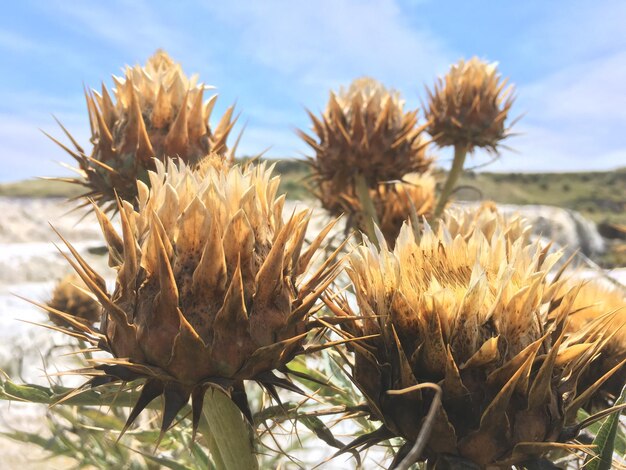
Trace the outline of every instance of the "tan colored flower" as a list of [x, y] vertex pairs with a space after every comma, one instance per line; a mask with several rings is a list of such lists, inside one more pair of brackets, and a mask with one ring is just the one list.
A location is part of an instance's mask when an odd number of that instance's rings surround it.
[[445, 227], [452, 236], [460, 235], [464, 238], [469, 238], [477, 229], [481, 232], [490, 240], [493, 236], [496, 230], [502, 230], [506, 240], [512, 243], [519, 239], [523, 240], [524, 244], [529, 243], [532, 228], [528, 222], [520, 215], [515, 213], [506, 215], [498, 211], [497, 207], [492, 201], [485, 201], [475, 208], [449, 207], [444, 213], [443, 218]]
[[[128, 420], [129, 425], [147, 404], [160, 395], [164, 396], [163, 430], [167, 429], [178, 412], [192, 396], [194, 429], [198, 423], [204, 392], [210, 386], [243, 391], [242, 380], [254, 380], [273, 391], [275, 386], [293, 387], [291, 383], [274, 375], [273, 371], [280, 370], [297, 354], [302, 352], [310, 312], [318, 298], [338, 272], [333, 255], [314, 272], [307, 272], [307, 267], [334, 221], [304, 250], [303, 243], [311, 212], [302, 210], [283, 222], [284, 196], [276, 197], [279, 181], [264, 165], [243, 169], [237, 166], [225, 171], [209, 168], [202, 174], [195, 173], [183, 164], [168, 161], [167, 168], [157, 159], [155, 172], [149, 172], [150, 188], [142, 182], [138, 183], [138, 208], [125, 201], [120, 203], [122, 234], [118, 234], [104, 213], [95, 209], [109, 248], [110, 264], [118, 271], [114, 293], [108, 293], [103, 279], [68, 245], [75, 259], [71, 263], [103, 307], [102, 329], [83, 328], [83, 339], [112, 354], [113, 358], [93, 367], [91, 386], [114, 382], [145, 378], [141, 395]], [[238, 402], [245, 414], [247, 404]]]
[[145, 66], [126, 67], [124, 78], [113, 77], [115, 84], [112, 95], [103, 84], [101, 93], [94, 91], [86, 95], [91, 127], [93, 148], [90, 153], [86, 152], [64, 128], [63, 129], [75, 147], [74, 151], [59, 143], [66, 150], [78, 161], [80, 176], [68, 181], [85, 186], [87, 190], [86, 195], [108, 210], [116, 208], [116, 194], [125, 200], [134, 204], [137, 196], [137, 180], [148, 183], [148, 171], [154, 169], [153, 157], [163, 161], [168, 157], [176, 158], [190, 165], [195, 165], [211, 153], [220, 155], [224, 159], [231, 159], [234, 149], [227, 149], [226, 141], [234, 124], [232, 106], [227, 110], [214, 130], [209, 125], [209, 120], [218, 95], [214, 95], [204, 102], [204, 91], [210, 87], [197, 83], [197, 77], [188, 78], [183, 72], [180, 64], [176, 63], [163, 51], [159, 50], [147, 62]]
[[574, 336], [574, 340], [586, 343], [595, 338], [602, 330], [598, 327], [589, 329], [590, 325], [602, 325], [604, 317], [611, 316], [611, 333], [602, 349], [602, 352], [592, 363], [581, 379], [582, 383], [588, 386], [596, 382], [620, 364], [622, 365], [600, 388], [598, 393], [593, 396], [593, 403], [601, 405], [615, 400], [626, 382], [626, 368], [623, 364], [626, 359], [626, 293], [618, 287], [604, 284], [599, 280], [581, 281], [572, 281], [563, 289], [563, 293], [568, 289], [578, 289], [579, 293], [573, 304], [573, 313], [569, 318], [568, 330]]
[[461, 60], [456, 64], [452, 65], [447, 75], [436, 83], [432, 91], [427, 89], [428, 97], [428, 107], [426, 111], [426, 117], [428, 121], [427, 130], [438, 146], [460, 146], [471, 153], [476, 146], [495, 152], [500, 141], [508, 136], [509, 130], [505, 123], [514, 100], [512, 85], [506, 88], [507, 80], [502, 80], [498, 72], [496, 63], [490, 64], [474, 57], [468, 61]]
[[[87, 287], [81, 279], [75, 274], [71, 274], [61, 279], [54, 288], [51, 299], [47, 302], [47, 306], [58, 311], [66, 313], [76, 320], [91, 326], [100, 321], [101, 311], [100, 305], [94, 297], [88, 293]], [[64, 317], [50, 313], [49, 317], [51, 321], [59, 326], [67, 328], [72, 328], [72, 324], [67, 321]]]
[[[424, 217], [428, 218], [432, 213], [435, 202], [435, 191], [436, 181], [430, 172], [425, 173], [411, 173], [404, 176], [402, 181], [393, 182], [388, 184], [381, 183], [376, 190], [370, 190], [370, 196], [374, 206], [380, 230], [388, 244], [393, 247], [397, 236], [403, 223], [409, 218], [413, 209], [416, 216], [420, 218]], [[350, 197], [346, 195], [342, 202], [343, 206], [347, 207], [346, 211], [354, 220], [348, 225], [353, 225], [362, 231], [366, 231], [362, 205], [357, 197]]]
[[361, 175], [370, 189], [376, 189], [380, 183], [401, 180], [408, 173], [426, 171], [432, 162], [425, 154], [426, 143], [420, 136], [423, 129], [417, 126], [417, 110], [404, 112], [404, 103], [397, 92], [388, 90], [380, 83], [370, 78], [361, 78], [354, 81], [348, 89], [342, 89], [336, 94], [332, 91], [325, 113], [319, 118], [309, 112], [313, 125], [313, 136], [299, 131], [300, 136], [315, 150], [315, 156], [311, 161], [315, 193], [325, 208], [335, 214], [343, 213], [347, 209], [341, 202], [347, 198], [355, 198], [355, 176]]
[[452, 458], [466, 465], [488, 468], [525, 462], [556, 448], [568, 448], [577, 431], [572, 432], [577, 410], [591, 391], [576, 387], [577, 380], [602, 345], [601, 337], [582, 344], [565, 344], [565, 324], [572, 310], [577, 291], [572, 289], [562, 298], [556, 296], [565, 281], [549, 279], [548, 272], [560, 258], [560, 253], [550, 254], [538, 244], [507, 237], [508, 230], [496, 217], [496, 223], [486, 234], [477, 223], [466, 235], [452, 236], [443, 223], [435, 234], [427, 225], [417, 236], [410, 225], [403, 226], [393, 251], [379, 238], [380, 250], [368, 241], [351, 255], [348, 268], [359, 309], [354, 313], [345, 301], [331, 306], [339, 316], [344, 316], [344, 325], [350, 336], [379, 335], [355, 344], [354, 381], [366, 397], [374, 418], [384, 423], [378, 431], [358, 439], [357, 444], [369, 445], [393, 437], [402, 437], [408, 441], [400, 456], [413, 445], [432, 402], [433, 394], [426, 390], [415, 390], [399, 395], [386, 393], [426, 383], [437, 383], [442, 389], [442, 406], [437, 409], [422, 458], [435, 465], [443, 465]]

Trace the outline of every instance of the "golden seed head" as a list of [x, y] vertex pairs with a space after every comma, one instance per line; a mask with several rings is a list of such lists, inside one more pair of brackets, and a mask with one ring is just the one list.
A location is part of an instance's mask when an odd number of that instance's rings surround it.
[[100, 210], [95, 210], [109, 247], [110, 263], [117, 272], [115, 291], [109, 295], [101, 278], [80, 260], [77, 271], [103, 306], [103, 326], [101, 332], [85, 331], [85, 338], [99, 337], [96, 344], [117, 358], [116, 369], [104, 365], [100, 367], [110, 378], [147, 377], [146, 387], [167, 387], [174, 388], [182, 399], [176, 402], [182, 407], [190, 395], [213, 383], [225, 388], [243, 380], [269, 381], [280, 386], [280, 380], [272, 375], [301, 351], [311, 308], [339, 269], [331, 260], [316, 272], [307, 274], [308, 265], [324, 238], [324, 232], [307, 248], [302, 248], [311, 211], [295, 212], [287, 221], [283, 220], [284, 196], [276, 197], [279, 181], [264, 164], [245, 168], [235, 166], [227, 170], [207, 167], [202, 174], [190, 170], [184, 163], [168, 160], [166, 164], [156, 160], [155, 170], [148, 173], [150, 186], [138, 181], [138, 203], [136, 208], [126, 201], [120, 201], [121, 235], [116, 232], [107, 216]]
[[598, 393], [594, 395], [592, 404], [603, 404], [607, 401], [612, 401], [618, 396], [626, 380], [626, 367], [623, 363], [626, 359], [626, 294], [623, 289], [598, 279], [594, 280], [573, 280], [563, 287], [561, 294], [565, 294], [569, 290], [575, 289], [579, 291], [573, 304], [573, 313], [569, 317], [568, 329], [574, 337], [574, 341], [586, 343], [592, 340], [603, 331], [600, 327], [608, 321], [610, 325], [610, 333], [602, 347], [602, 354], [597, 357], [582, 377], [580, 382], [587, 385], [594, 383], [614, 368], [619, 367], [612, 377], [603, 383]]
[[[58, 311], [66, 313], [78, 321], [92, 326], [100, 321], [101, 311], [100, 305], [94, 297], [88, 291], [87, 287], [81, 279], [75, 274], [71, 274], [61, 279], [56, 285], [52, 293], [52, 298], [47, 302], [47, 306]], [[72, 328], [72, 324], [60, 315], [49, 314], [50, 320], [57, 325], [66, 328]]]
[[428, 121], [427, 130], [439, 147], [461, 145], [471, 152], [476, 146], [495, 152], [500, 141], [508, 136], [510, 130], [504, 125], [514, 100], [513, 85], [507, 87], [507, 79], [502, 80], [495, 63], [487, 63], [475, 57], [468, 61], [461, 60], [456, 64], [452, 65], [449, 72], [443, 79], [439, 78], [432, 91], [428, 90], [428, 107], [426, 111], [426, 117]]
[[163, 51], [159, 50], [144, 65], [126, 66], [123, 77], [112, 77], [116, 87], [111, 92], [103, 85], [100, 93], [93, 91], [86, 95], [91, 128], [93, 148], [89, 156], [69, 135], [77, 150], [66, 149], [77, 160], [83, 176], [74, 181], [89, 188], [87, 195], [108, 209], [116, 207], [116, 194], [133, 204], [137, 197], [136, 180], [147, 181], [147, 172], [154, 169], [153, 158], [163, 161], [169, 157], [178, 159], [190, 165], [195, 165], [210, 154], [217, 154], [224, 158], [232, 159], [233, 148], [229, 151], [226, 142], [234, 123], [232, 106], [227, 110], [214, 130], [210, 127], [209, 120], [218, 95], [213, 95], [205, 103], [204, 92], [211, 88], [197, 81], [197, 76], [187, 77], [179, 64], [175, 62]]
[[397, 92], [387, 90], [381, 83], [369, 78], [362, 78], [354, 81], [348, 89], [342, 89], [337, 93], [331, 92], [327, 107], [320, 119], [309, 112], [314, 131], [312, 135], [299, 131], [300, 136], [315, 150], [315, 156], [311, 161], [315, 190], [324, 207], [334, 213], [340, 213], [347, 209], [341, 205], [344, 197], [354, 197], [355, 175], [362, 175], [371, 189], [376, 189], [380, 183], [399, 180], [408, 173], [426, 171], [432, 162], [425, 154], [425, 142], [420, 135], [423, 128], [417, 127], [417, 110], [404, 112], [404, 103]]
[[[584, 371], [593, 353], [599, 351], [601, 339], [594, 339], [583, 347], [565, 343], [565, 325], [577, 292], [571, 289], [562, 299], [557, 295], [565, 280], [551, 280], [549, 272], [561, 256], [521, 237], [509, 237], [513, 232], [499, 216], [486, 232], [479, 222], [466, 233], [451, 234], [444, 221], [434, 233], [427, 224], [418, 234], [408, 223], [402, 228], [392, 251], [379, 233], [380, 250], [367, 241], [350, 256], [347, 270], [354, 288], [359, 311], [353, 312], [346, 301], [338, 301], [335, 312], [362, 318], [343, 322], [347, 336], [379, 335], [355, 344], [354, 380], [366, 397], [374, 416], [383, 422], [390, 435], [406, 438], [408, 447], [413, 445], [432, 399], [428, 393], [415, 391], [400, 395], [387, 395], [388, 390], [398, 390], [429, 382], [438, 383], [443, 392], [443, 407], [437, 412], [423, 457], [433, 462], [452, 454], [480, 466], [518, 463], [558, 446], [564, 426], [575, 419], [583, 389], [569, 397], [563, 408], [554, 408], [553, 403], [562, 403], [562, 391]], [[472, 216], [457, 214], [447, 220], [466, 220]], [[527, 447], [517, 445], [528, 441]]]

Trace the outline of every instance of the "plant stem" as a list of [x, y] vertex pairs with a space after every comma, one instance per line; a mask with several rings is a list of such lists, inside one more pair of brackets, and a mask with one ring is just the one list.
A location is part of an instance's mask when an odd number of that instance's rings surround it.
[[378, 240], [376, 236], [375, 226], [378, 225], [378, 221], [375, 208], [373, 203], [365, 177], [361, 174], [357, 174], [355, 178], [355, 191], [360, 203], [364, 222], [364, 231], [370, 241], [377, 247], [379, 247]]
[[229, 397], [215, 388], [208, 388], [204, 399], [202, 415], [198, 430], [206, 439], [213, 460], [219, 470], [258, 470], [258, 463], [254, 451], [252, 435], [252, 431], [239, 410]]
[[454, 158], [451, 170], [449, 172], [436, 207], [433, 218], [435, 221], [440, 218], [451, 194], [459, 178], [462, 173], [467, 153], [467, 146], [462, 144], [456, 144], [454, 150]]

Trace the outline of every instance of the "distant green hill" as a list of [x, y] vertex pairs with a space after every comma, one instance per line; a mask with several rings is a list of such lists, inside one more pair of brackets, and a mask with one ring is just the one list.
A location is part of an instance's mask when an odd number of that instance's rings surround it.
[[468, 185], [457, 193], [458, 199], [490, 199], [500, 203], [523, 204], [545, 204], [558, 206], [578, 211], [588, 218], [597, 222], [604, 221], [626, 223], [626, 168], [604, 172], [550, 173], [485, 173], [467, 174], [461, 180], [460, 185]]
[[[548, 204], [577, 210], [587, 217], [597, 222], [608, 221], [626, 224], [626, 167], [617, 170], [604, 172], [552, 173], [468, 173], [461, 179], [456, 198], [464, 200], [476, 200], [487, 199], [502, 203], [521, 204]], [[68, 197], [80, 194], [82, 188], [68, 183], [40, 180], [29, 180], [14, 183], [0, 184], [0, 196], [27, 197]], [[299, 160], [267, 160], [276, 163], [276, 172], [282, 175], [281, 192], [285, 192], [290, 199], [305, 199], [311, 196], [307, 188], [307, 177], [310, 173], [306, 162]], [[438, 176], [441, 181], [444, 176], [443, 172], [439, 172]]]
[[13, 197], [61, 197], [66, 198], [76, 196], [86, 192], [84, 188], [78, 185], [57, 181], [36, 179], [0, 184], [0, 196]]

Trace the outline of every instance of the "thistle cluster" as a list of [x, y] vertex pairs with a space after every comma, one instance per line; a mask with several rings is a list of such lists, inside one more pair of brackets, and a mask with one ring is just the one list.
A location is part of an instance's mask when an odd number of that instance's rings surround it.
[[83, 196], [88, 197], [107, 210], [114, 210], [117, 206], [116, 195], [134, 204], [137, 196], [137, 180], [148, 182], [148, 171], [154, 170], [154, 158], [163, 162], [168, 158], [176, 158], [189, 165], [197, 164], [210, 154], [220, 155], [223, 160], [232, 161], [235, 150], [227, 148], [227, 139], [235, 123], [232, 106], [224, 113], [214, 130], [210, 127], [209, 121], [217, 99], [215, 94], [204, 102], [204, 92], [212, 87], [199, 83], [197, 76], [187, 77], [179, 64], [175, 62], [163, 51], [157, 51], [147, 62], [145, 66], [126, 67], [123, 77], [112, 76], [115, 86], [111, 94], [103, 84], [100, 93], [93, 91], [86, 93], [86, 97], [93, 147], [91, 152], [86, 152], [67, 131], [63, 128], [75, 148], [71, 149], [59, 143], [77, 161], [79, 176], [68, 181], [86, 187], [86, 192]]
[[[362, 221], [363, 217], [371, 217], [363, 206], [368, 203], [362, 198], [371, 198], [379, 221], [385, 219], [384, 227], [397, 218], [399, 207], [405, 209], [404, 217], [408, 216], [408, 196], [420, 215], [426, 215], [431, 207], [429, 200], [434, 196], [434, 185], [425, 179], [417, 183], [419, 190], [414, 190], [418, 176], [427, 173], [433, 161], [426, 153], [426, 142], [421, 135], [423, 128], [418, 125], [417, 110], [404, 112], [404, 103], [398, 92], [386, 89], [382, 84], [370, 78], [361, 78], [354, 81], [347, 90], [342, 88], [338, 93], [331, 92], [325, 113], [319, 118], [309, 111], [314, 131], [312, 135], [299, 131], [300, 136], [315, 152], [315, 157], [309, 160], [312, 171], [313, 192], [331, 214], [348, 213], [348, 226], [365, 230]], [[389, 240], [399, 229], [399, 225], [389, 228]]]
[[[299, 133], [316, 153], [310, 161], [315, 194], [331, 215], [348, 212], [348, 226], [365, 232], [346, 254], [347, 239], [334, 249], [323, 246], [337, 219], [310, 235], [311, 210], [285, 211], [285, 195], [279, 195], [279, 179], [266, 164], [237, 165], [226, 142], [234, 124], [230, 107], [214, 130], [208, 124], [216, 96], [204, 102], [205, 86], [184, 75], [180, 66], [160, 50], [143, 66], [128, 67], [111, 94], [106, 88], [87, 94], [93, 148], [87, 153], [71, 138], [81, 177], [71, 181], [87, 187], [85, 202], [99, 222], [115, 278], [113, 289], [66, 239], [66, 258], [77, 274], [61, 282], [44, 308], [57, 329], [88, 344], [87, 353], [98, 352], [80, 372], [89, 381], [62, 399], [113, 384], [138, 388], [123, 433], [154, 400], [161, 398], [161, 438], [189, 404], [193, 435], [211, 413], [222, 421], [255, 423], [247, 395], [247, 383], [256, 383], [277, 402], [284, 391], [303, 393], [294, 380], [319, 387], [319, 400], [345, 393], [345, 380], [339, 388], [313, 376], [315, 371], [293, 370], [288, 364], [299, 356], [330, 348], [365, 402], [355, 407], [378, 427], [343, 445], [326, 426], [305, 415], [317, 435], [342, 451], [355, 453], [385, 441], [402, 442], [390, 468], [406, 468], [419, 459], [432, 468], [499, 468], [540, 465], [552, 451], [580, 451], [575, 440], [580, 430], [597, 418], [579, 421], [579, 409], [602, 406], [601, 416], [609, 414], [624, 383], [626, 357], [625, 300], [623, 292], [569, 278], [560, 252], [530, 237], [531, 226], [519, 215], [502, 215], [492, 202], [473, 208], [447, 207], [466, 154], [479, 146], [493, 151], [509, 133], [505, 123], [514, 98], [493, 66], [474, 59], [456, 64], [430, 93], [425, 126], [418, 126], [418, 110], [406, 112], [400, 95], [371, 79], [357, 79], [348, 89], [333, 93], [320, 119], [311, 113], [314, 134]], [[423, 130], [440, 146], [455, 146], [455, 162], [439, 197]], [[220, 435], [221, 427], [204, 430], [211, 451], [219, 454], [218, 441], [227, 447], [231, 463], [255, 461], [251, 445], [232, 450], [229, 441], [243, 436]], [[219, 407], [206, 407], [206, 395], [217, 390], [224, 392]], [[236, 416], [219, 413], [234, 403]], [[348, 286], [338, 282], [341, 272], [347, 273]]]
[[[566, 280], [550, 279], [549, 275], [562, 253], [548, 253], [546, 248], [512, 235], [508, 228], [497, 222], [488, 227], [478, 224], [453, 236], [443, 224], [434, 233], [427, 224], [421, 233], [409, 224], [403, 226], [393, 251], [388, 248], [382, 236], [378, 241], [379, 248], [367, 241], [350, 255], [347, 269], [359, 308], [355, 312], [347, 301], [338, 301], [332, 309], [347, 321], [343, 325], [348, 337], [372, 338], [354, 344], [353, 380], [366, 398], [374, 418], [383, 423], [378, 430], [357, 440], [354, 445], [366, 447], [392, 437], [403, 437], [407, 443], [398, 455], [405, 456], [425, 424], [434, 396], [418, 385], [431, 382], [440, 388], [442, 402], [429, 422], [430, 434], [421, 457], [436, 465], [450, 465], [450, 459], [485, 468], [517, 465], [540, 457], [552, 449], [567, 449], [571, 431], [576, 428], [576, 412], [607, 377], [583, 386], [582, 379], [593, 357], [602, 353], [610, 322], [595, 319], [577, 331], [585, 344], [569, 336], [566, 326], [574, 311], [578, 289], [570, 289], [560, 295]], [[606, 317], [617, 318], [608, 311]]]

